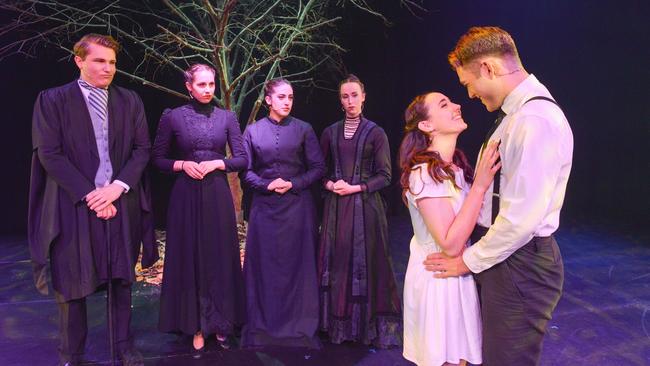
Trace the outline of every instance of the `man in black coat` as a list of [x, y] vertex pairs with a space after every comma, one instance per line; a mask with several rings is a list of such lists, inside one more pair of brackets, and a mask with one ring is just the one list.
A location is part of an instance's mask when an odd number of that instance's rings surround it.
[[[33, 151], [29, 200], [28, 237], [37, 288], [46, 294], [45, 268], [49, 256], [52, 285], [59, 308], [60, 338], [59, 350], [61, 365], [81, 363], [87, 333], [86, 298], [111, 281], [114, 342], [124, 365], [142, 365], [142, 357], [132, 347], [130, 331], [131, 284], [134, 280], [134, 268], [142, 243], [144, 268], [152, 265], [158, 258], [153, 233], [150, 199], [142, 175], [150, 157], [150, 141], [142, 102], [135, 92], [111, 85], [116, 69], [116, 54], [120, 46], [112, 37], [88, 33], [74, 46], [75, 62], [80, 70], [80, 78], [68, 84], [41, 92], [35, 104], [33, 116]], [[110, 254], [107, 244], [110, 239]]]

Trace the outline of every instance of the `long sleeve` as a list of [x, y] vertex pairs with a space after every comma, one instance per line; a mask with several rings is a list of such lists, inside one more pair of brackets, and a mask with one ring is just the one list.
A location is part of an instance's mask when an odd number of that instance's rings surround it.
[[506, 184], [502, 178], [499, 213], [494, 223], [484, 237], [464, 252], [463, 259], [470, 270], [475, 273], [483, 271], [504, 260], [514, 252], [528, 242], [540, 229], [540, 225], [551, 212], [560, 211], [562, 200], [557, 201], [556, 196], [564, 197], [564, 192], [558, 192], [565, 188], [571, 163], [572, 145], [572, 137], [563, 126], [536, 115], [529, 115], [519, 119], [517, 123], [518, 127], [512, 131], [502, 152], [503, 174], [508, 176]]
[[366, 181], [361, 183], [366, 185], [367, 189], [367, 193], [375, 192], [390, 185], [391, 179], [391, 162], [389, 142], [383, 129], [376, 127], [373, 132], [372, 141], [374, 149], [374, 172]]
[[270, 194], [272, 193], [267, 188], [272, 181], [271, 179], [264, 179], [257, 175], [254, 170], [256, 157], [254, 151], [255, 151], [253, 138], [251, 128], [247, 128], [244, 133], [243, 138], [243, 145], [247, 159], [247, 165], [246, 169], [243, 173], [243, 179], [246, 184], [253, 189], [261, 193]]
[[321, 150], [323, 154], [323, 158], [326, 170], [326, 172], [323, 178], [323, 184], [328, 180], [333, 180], [335, 179], [333, 174], [334, 172], [332, 159], [331, 146], [331, 128], [327, 128], [327, 129], [323, 131], [320, 141]]
[[173, 131], [172, 120], [170, 110], [165, 110], [163, 113], [159, 122], [155, 139], [152, 150], [152, 164], [158, 169], [164, 172], [171, 173], [173, 172], [174, 159], [169, 158], [171, 143], [172, 145]]
[[32, 134], [34, 149], [42, 166], [50, 177], [69, 194], [73, 202], [79, 202], [83, 200], [86, 195], [95, 189], [94, 183], [85, 177], [72, 163], [63, 153], [61, 136], [62, 134], [60, 116], [57, 112], [54, 105], [55, 101], [51, 94], [46, 91], [40, 93], [35, 103], [33, 115]]
[[296, 192], [307, 188], [316, 181], [323, 177], [325, 173], [325, 165], [322, 152], [315, 134], [310, 125], [304, 132], [304, 155], [307, 168], [303, 174], [295, 176], [290, 179], [292, 183], [292, 190]]
[[144, 107], [140, 98], [135, 92], [130, 92], [133, 104], [133, 112], [135, 124], [135, 132], [132, 151], [128, 159], [120, 171], [115, 178], [125, 183], [131, 187], [135, 187], [140, 179], [145, 168], [149, 161], [151, 153], [151, 144], [149, 136], [148, 127], [144, 111]]
[[229, 111], [226, 126], [226, 130], [228, 141], [232, 155], [232, 157], [228, 159], [224, 159], [224, 163], [226, 167], [226, 171], [229, 172], [240, 171], [248, 167], [248, 163], [246, 151], [244, 148], [243, 140], [238, 121], [235, 114]]

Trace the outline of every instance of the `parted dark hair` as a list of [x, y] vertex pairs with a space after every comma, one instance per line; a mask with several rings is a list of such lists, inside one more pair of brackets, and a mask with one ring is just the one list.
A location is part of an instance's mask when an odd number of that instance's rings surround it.
[[346, 83], [357, 83], [360, 87], [362, 93], [365, 93], [365, 87], [363, 83], [356, 75], [352, 74], [348, 74], [347, 77], [342, 80], [339, 84], [339, 92], [340, 92], [342, 85]]
[[519, 55], [514, 41], [510, 34], [501, 28], [492, 26], [484, 27], [472, 27], [462, 36], [461, 36], [454, 49], [449, 53], [448, 58], [449, 63], [453, 69], [466, 66], [473, 61], [484, 56], [500, 56], [498, 57], [508, 56], [515, 57], [519, 62]]
[[[456, 188], [459, 188], [454, 180], [455, 175], [451, 163], [462, 169], [464, 174], [465, 180], [470, 184], [473, 180], [473, 170], [462, 150], [456, 149], [453, 155], [452, 162], [448, 163], [443, 160], [438, 152], [427, 150], [429, 145], [429, 136], [418, 128], [419, 122], [429, 119], [429, 111], [425, 102], [427, 96], [432, 93], [426, 93], [417, 96], [409, 105], [405, 111], [404, 115], [405, 121], [404, 136], [400, 146], [398, 159], [401, 172], [400, 179], [400, 185], [402, 189], [402, 198], [406, 204], [406, 192], [410, 190], [409, 181], [409, 177], [412, 171], [422, 168], [420, 167], [414, 168], [416, 165], [425, 163], [429, 174], [435, 182], [441, 183], [445, 180], [450, 180]], [[420, 192], [410, 192], [417, 195]]]
[[264, 84], [264, 96], [270, 96], [274, 91], [275, 87], [280, 86], [278, 85], [284, 84], [291, 85], [291, 83], [287, 80], [283, 78], [276, 78], [268, 81]]
[[84, 59], [88, 53], [88, 51], [90, 44], [95, 44], [115, 50], [116, 55], [120, 49], [120, 44], [112, 36], [108, 35], [103, 35], [94, 33], [90, 33], [83, 36], [73, 47], [73, 51], [74, 55]]
[[194, 76], [196, 72], [206, 70], [212, 72], [215, 77], [216, 77], [216, 70], [212, 67], [206, 64], [196, 63], [197, 64], [193, 64], [187, 69], [183, 72], [184, 79], [187, 83], [192, 84], [194, 77]]

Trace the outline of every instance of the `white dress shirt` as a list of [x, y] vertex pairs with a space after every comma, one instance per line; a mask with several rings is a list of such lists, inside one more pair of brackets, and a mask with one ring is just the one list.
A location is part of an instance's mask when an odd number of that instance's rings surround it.
[[536, 96], [552, 97], [546, 87], [539, 82], [535, 76], [531, 74], [514, 89], [505, 99], [501, 109], [507, 114], [492, 136], [493, 140], [501, 140], [500, 149], [501, 165], [499, 213], [495, 221], [491, 226], [492, 197], [493, 186], [486, 193], [477, 224], [490, 228], [486, 235], [463, 253], [463, 260], [472, 272], [479, 273], [501, 262], [536, 236], [542, 237], [549, 236], [556, 231], [559, 225], [560, 213], [572, 164], [573, 136], [568, 122], [561, 109], [553, 103], [545, 100], [536, 100], [523, 104], [529, 99]]

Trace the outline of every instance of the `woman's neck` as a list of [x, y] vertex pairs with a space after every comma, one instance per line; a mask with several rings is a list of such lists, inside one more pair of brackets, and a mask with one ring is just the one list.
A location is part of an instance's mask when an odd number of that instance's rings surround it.
[[192, 99], [190, 103], [193, 106], [194, 110], [200, 113], [208, 115], [210, 114], [214, 107], [211, 103], [203, 103], [195, 99]]
[[453, 163], [453, 156], [456, 148], [456, 144], [458, 135], [446, 135], [442, 136], [436, 136], [431, 143], [428, 148], [429, 151], [435, 151], [439, 153], [443, 161], [449, 163]]
[[273, 111], [270, 111], [269, 116], [268, 116], [270, 120], [276, 123], [280, 123], [286, 116], [285, 117], [281, 116]]

